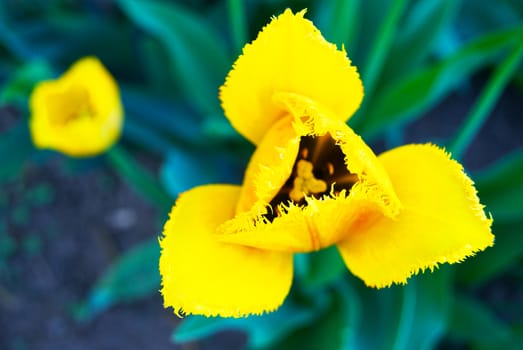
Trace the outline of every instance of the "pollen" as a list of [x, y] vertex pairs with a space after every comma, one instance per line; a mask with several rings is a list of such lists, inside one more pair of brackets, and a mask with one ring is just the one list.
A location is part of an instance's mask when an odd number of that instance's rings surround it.
[[305, 197], [311, 197], [319, 199], [323, 196], [327, 196], [332, 193], [336, 194], [344, 190], [348, 193], [352, 187], [358, 180], [358, 176], [349, 171], [345, 162], [345, 156], [340, 148], [330, 134], [326, 134], [321, 136], [301, 136], [299, 149], [292, 173], [288, 179], [270, 203], [271, 209], [266, 216], [271, 222], [276, 217], [282, 214], [278, 204], [287, 204], [290, 202], [300, 205], [306, 205]]
[[305, 195], [321, 193], [325, 192], [327, 189], [327, 185], [325, 181], [318, 179], [316, 179], [313, 173], [313, 164], [305, 160], [302, 159], [297, 162], [297, 174], [294, 180], [294, 185], [292, 189], [289, 194], [290, 199], [296, 202], [300, 202], [305, 196]]

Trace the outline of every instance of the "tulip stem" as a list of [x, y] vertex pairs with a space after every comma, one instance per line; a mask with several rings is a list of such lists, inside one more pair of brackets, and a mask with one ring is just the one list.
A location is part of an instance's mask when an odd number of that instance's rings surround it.
[[453, 140], [450, 144], [449, 149], [455, 159], [461, 159], [467, 149], [487, 119], [503, 91], [518, 67], [523, 57], [523, 41], [520, 37], [519, 43], [515, 48], [497, 68], [491, 76], [477, 101], [461, 126]]

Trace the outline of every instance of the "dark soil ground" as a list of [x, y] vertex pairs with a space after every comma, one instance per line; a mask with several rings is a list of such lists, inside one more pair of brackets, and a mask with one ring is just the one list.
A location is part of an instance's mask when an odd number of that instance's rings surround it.
[[[109, 169], [102, 164], [81, 172], [71, 170], [62, 159], [56, 159], [43, 165], [28, 164], [16, 180], [0, 188], [0, 232], [4, 237], [0, 251], [0, 349], [12, 350], [89, 349], [242, 349], [245, 339], [237, 333], [225, 333], [200, 343], [175, 345], [170, 342], [170, 337], [179, 320], [171, 311], [163, 309], [159, 293], [141, 301], [114, 307], [85, 325], [75, 322], [72, 309], [85, 297], [95, 281], [117, 256], [137, 243], [159, 234], [165, 218], [124, 183]], [[469, 170], [480, 169], [512, 150], [523, 145], [520, 93], [514, 89], [505, 94], [479, 136], [470, 148], [464, 163]], [[424, 142], [442, 140], [455, 132], [462, 118], [471, 106], [480, 89], [472, 87], [466, 95], [452, 97], [422, 120], [409, 127], [405, 135], [407, 142]]]
[[[158, 213], [105, 168], [99, 167], [82, 174], [69, 172], [58, 161], [44, 166], [26, 168], [22, 176], [6, 188], [9, 205], [7, 213], [7, 227], [16, 247], [13, 256], [9, 258], [1, 273], [0, 298], [2, 332], [0, 338], [0, 349], [70, 349], [169, 348], [169, 336], [177, 318], [163, 311], [160, 295], [135, 304], [116, 308], [105, 313], [89, 324], [81, 325], [74, 322], [71, 310], [86, 294], [96, 279], [119, 253], [148, 237], [157, 235], [160, 227]], [[35, 192], [45, 193], [38, 204], [28, 198]]]
[[[173, 346], [169, 337], [179, 320], [171, 311], [163, 309], [161, 296], [157, 293], [142, 301], [114, 307], [86, 324], [76, 322], [73, 311], [99, 276], [117, 256], [139, 242], [158, 235], [165, 220], [152, 205], [148, 204], [106, 167], [100, 166], [82, 172], [72, 171], [61, 162], [55, 161], [43, 166], [27, 166], [17, 180], [4, 187], [3, 195], [8, 205], [2, 207], [2, 214], [6, 214], [4, 223], [12, 239], [10, 252], [0, 267], [0, 349], [16, 350], [35, 349], [196, 349], [210, 348], [208, 343]], [[231, 338], [236, 345], [226, 336], [222, 335], [216, 341], [238, 348], [244, 340], [237, 335]]]

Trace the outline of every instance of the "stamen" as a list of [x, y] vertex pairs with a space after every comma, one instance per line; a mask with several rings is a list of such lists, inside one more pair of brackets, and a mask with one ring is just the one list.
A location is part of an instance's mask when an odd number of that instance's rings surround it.
[[314, 146], [312, 151], [311, 162], [315, 164], [322, 161], [321, 160], [325, 154], [326, 153], [328, 153], [329, 144], [332, 139], [327, 133], [326, 135], [318, 137], [313, 137]]
[[338, 194], [344, 189], [347, 194], [352, 187], [358, 180], [358, 175], [350, 173], [345, 162], [345, 155], [330, 134], [316, 137], [312, 136], [305, 136], [300, 138], [300, 146], [292, 173], [288, 179], [270, 203], [270, 209], [265, 216], [269, 221], [281, 215], [279, 208], [279, 204], [292, 202], [298, 205], [306, 205], [305, 197], [310, 196], [316, 198], [320, 198], [325, 195]]
[[334, 173], [334, 165], [330, 162], [327, 163], [328, 170], [328, 174], [332, 176]]
[[307, 148], [303, 148], [301, 151], [300, 156], [301, 154], [301, 158], [306, 159], [308, 158], [309, 153], [309, 149]]
[[333, 182], [339, 185], [344, 184], [349, 184], [353, 185], [354, 184], [358, 181], [358, 176], [355, 174], [350, 173], [346, 174], [343, 174], [345, 175], [339, 177], [333, 178]]
[[322, 193], [327, 190], [327, 185], [325, 181], [321, 180], [315, 178], [313, 172], [313, 164], [305, 160], [302, 159], [297, 162], [297, 175], [294, 180], [293, 187], [289, 194], [290, 199], [296, 202], [300, 202], [306, 195]]

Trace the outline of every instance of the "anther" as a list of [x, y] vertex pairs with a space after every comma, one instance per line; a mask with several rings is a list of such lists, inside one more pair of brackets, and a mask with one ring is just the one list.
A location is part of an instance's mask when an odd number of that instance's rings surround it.
[[325, 181], [315, 178], [313, 172], [313, 164], [303, 159], [298, 161], [297, 166], [297, 174], [295, 178], [293, 183], [293, 187], [289, 194], [290, 199], [296, 202], [301, 201], [306, 195], [322, 193], [327, 190], [327, 184]]
[[330, 176], [334, 174], [334, 165], [330, 162], [327, 163], [328, 173]]
[[264, 216], [270, 221], [281, 215], [279, 208], [279, 204], [292, 202], [296, 205], [307, 205], [304, 197], [311, 197], [319, 199], [323, 196], [338, 195], [342, 191], [349, 192], [353, 185], [359, 181], [358, 175], [351, 173], [347, 168], [345, 161], [345, 155], [330, 134], [326, 134], [321, 136], [303, 136], [300, 141], [300, 146], [292, 172], [287, 180], [275, 196], [270, 202], [271, 212]]
[[307, 159], [308, 157], [309, 152], [308, 148], [303, 148], [301, 151], [301, 158], [303, 159]]

